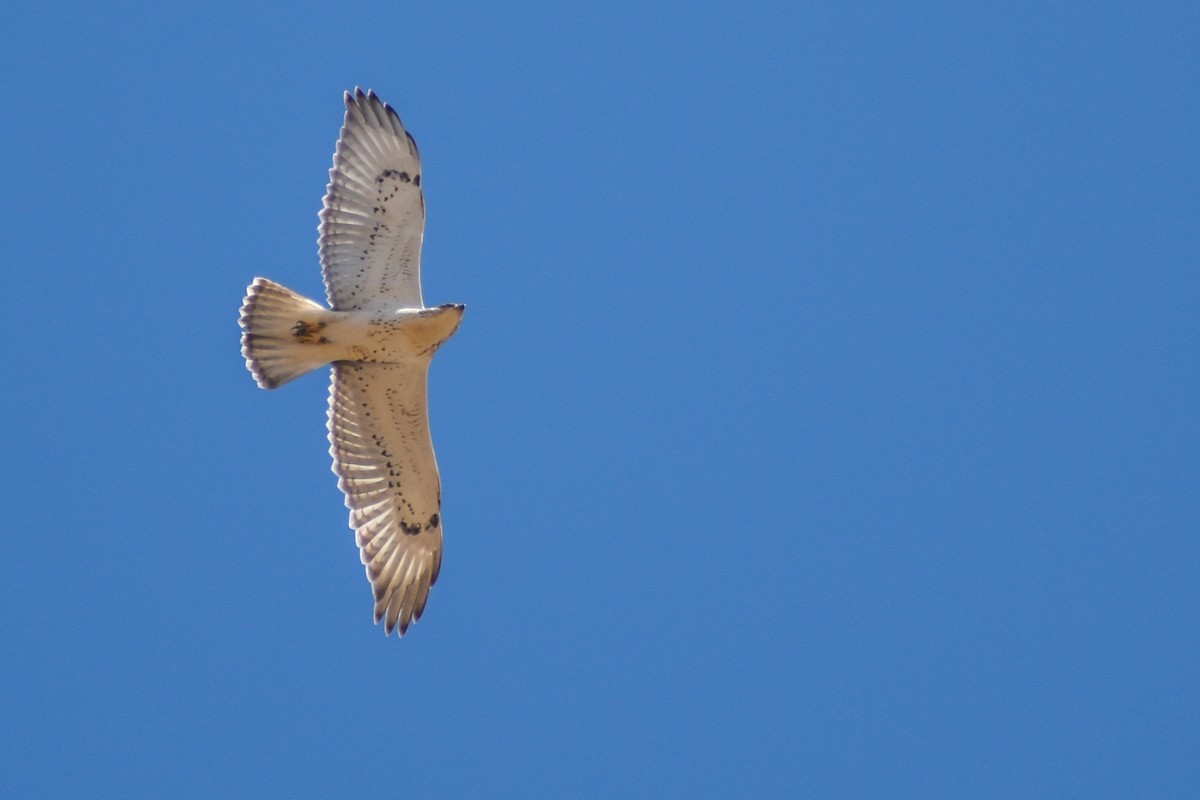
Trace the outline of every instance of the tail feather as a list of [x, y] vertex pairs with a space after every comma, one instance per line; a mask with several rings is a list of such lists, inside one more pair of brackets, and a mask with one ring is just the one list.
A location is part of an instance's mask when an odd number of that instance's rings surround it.
[[322, 352], [323, 348], [307, 345], [298, 338], [296, 328], [299, 323], [318, 320], [329, 312], [319, 304], [294, 292], [279, 284], [263, 278], [256, 278], [249, 287], [241, 308], [239, 321], [242, 329], [242, 353], [249, 369], [260, 387], [267, 389], [276, 388], [299, 376], [328, 363]]

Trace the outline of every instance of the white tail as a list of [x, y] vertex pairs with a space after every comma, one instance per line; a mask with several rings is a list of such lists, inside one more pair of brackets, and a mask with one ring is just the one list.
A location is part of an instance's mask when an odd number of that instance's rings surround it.
[[266, 389], [276, 388], [299, 376], [328, 363], [324, 348], [314, 346], [302, 337], [297, 328], [305, 323], [314, 324], [330, 313], [327, 309], [275, 282], [257, 277], [249, 287], [241, 308], [239, 321], [242, 329], [242, 353], [249, 369], [260, 386]]

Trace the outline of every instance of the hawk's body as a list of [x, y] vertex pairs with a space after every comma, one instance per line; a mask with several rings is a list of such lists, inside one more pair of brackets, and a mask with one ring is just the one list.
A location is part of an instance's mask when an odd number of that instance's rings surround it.
[[464, 308], [461, 304], [424, 308], [420, 285], [420, 253], [425, 219], [418, 148], [394, 111], [371, 92], [346, 93], [347, 110], [321, 215], [319, 249], [330, 309], [260, 277], [251, 284], [241, 310], [243, 356], [260, 387], [272, 389], [322, 365], [334, 365], [328, 416], [333, 466], [350, 511], [350, 519], [375, 596], [375, 619], [403, 633], [421, 614], [440, 567], [442, 544], [439, 477], [428, 427], [426, 384], [429, 364], [436, 349], [457, 330]]

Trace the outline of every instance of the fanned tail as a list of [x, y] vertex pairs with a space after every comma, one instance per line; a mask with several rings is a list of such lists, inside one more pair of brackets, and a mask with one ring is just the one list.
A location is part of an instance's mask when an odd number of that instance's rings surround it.
[[330, 362], [325, 356], [325, 348], [314, 346], [310, 336], [304, 335], [308, 329], [319, 329], [320, 322], [329, 312], [319, 304], [267, 279], [257, 277], [249, 287], [241, 308], [239, 321], [242, 329], [242, 354], [257, 383], [264, 389], [273, 389]]

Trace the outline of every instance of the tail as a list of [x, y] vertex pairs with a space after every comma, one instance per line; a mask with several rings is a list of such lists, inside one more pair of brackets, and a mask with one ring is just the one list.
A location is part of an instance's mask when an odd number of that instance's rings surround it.
[[249, 287], [241, 308], [239, 323], [242, 329], [242, 354], [257, 383], [264, 389], [273, 389], [329, 362], [322, 352], [324, 348], [312, 346], [314, 337], [311, 332], [319, 330], [328, 311], [319, 304], [267, 279], [257, 277]]

